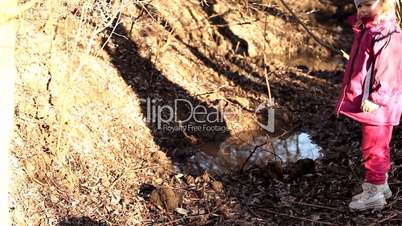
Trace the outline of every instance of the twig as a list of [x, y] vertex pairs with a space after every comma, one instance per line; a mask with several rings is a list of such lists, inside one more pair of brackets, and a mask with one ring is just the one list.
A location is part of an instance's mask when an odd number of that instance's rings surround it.
[[182, 220], [190, 219], [195, 218], [206, 215], [210, 215], [210, 213], [205, 213], [201, 214], [202, 213], [198, 214], [186, 216], [175, 220], [172, 220], [168, 222], [164, 222], [160, 221], [158, 222], [154, 222], [151, 220], [142, 221], [141, 223], [154, 225], [156, 224], [160, 224], [167, 225], [176, 223]]
[[114, 187], [117, 182], [122, 178], [126, 171], [123, 169], [123, 171], [118, 178], [115, 179], [110, 186], [109, 189], [110, 190]]
[[286, 217], [300, 220], [312, 222], [320, 224], [329, 225], [335, 225], [335, 224], [328, 222], [314, 220], [302, 217], [293, 216], [286, 214], [280, 213], [267, 209], [261, 209], [261, 210], [266, 212], [268, 213], [275, 214], [277, 215]]
[[273, 144], [273, 142], [270, 142], [271, 147], [273, 151], [263, 150], [265, 151], [272, 154], [280, 160], [282, 166], [284, 163], [284, 162], [281, 156], [276, 153], [275, 148]]
[[349, 55], [347, 53], [342, 50], [336, 48], [325, 43], [321, 40], [313, 33], [309, 30], [309, 29], [299, 18], [292, 10], [288, 5], [288, 4], [283, 1], [285, 0], [279, 0], [284, 6], [292, 15], [296, 20], [306, 31], [317, 43], [330, 50], [341, 55], [342, 56], [347, 59], [349, 59]]
[[128, 35], [128, 37], [131, 37], [132, 35], [132, 30], [134, 26], [134, 23], [143, 16], [145, 10], [141, 10], [139, 17], [138, 15], [134, 20], [133, 18], [130, 26], [130, 29]]
[[253, 210], [250, 208], [247, 202], [245, 202], [245, 206], [248, 211], [253, 215], [258, 218], [264, 221], [265, 222], [266, 222], [263, 217], [258, 214]]
[[[117, 34], [114, 32], [120, 23], [121, 23], [120, 18], [120, 13], [118, 13], [115, 18], [114, 16], [111, 21], [109, 21], [108, 25], [104, 29], [106, 29], [108, 27], [113, 25], [112, 31], [111, 31], [106, 40], [103, 44], [101, 48], [101, 50], [106, 46], [113, 35], [113, 34]], [[99, 33], [103, 31], [103, 29], [102, 29], [98, 29], [95, 34], [97, 35], [99, 31]]]
[[[266, 57], [266, 41], [264, 41], [263, 48], [263, 58], [264, 70], [264, 74], [266, 82], [267, 89], [269, 102], [270, 105], [273, 105], [272, 101], [272, 97], [271, 92], [270, 85], [267, 72]], [[264, 31], [263, 36], [265, 40], [266, 35], [267, 25], [267, 15], [265, 15], [264, 26]]]
[[143, 170], [149, 169], [156, 168], [160, 167], [160, 165], [155, 165], [153, 166], [141, 167], [133, 169], [134, 170], [130, 170], [131, 173], [134, 172], [138, 171]]
[[306, 31], [313, 39], [321, 45], [325, 47], [330, 50], [334, 51], [334, 52], [338, 53], [341, 52], [337, 49], [323, 42], [314, 34], [310, 31], [307, 27], [299, 18], [284, 1], [285, 0], [280, 0], [280, 1], [284, 6], [292, 15], [297, 21]]
[[194, 95], [195, 97], [200, 96], [208, 95], [213, 94], [220, 92], [221, 91], [209, 91], [211, 92], [207, 92]]
[[399, 213], [393, 213], [391, 214], [387, 217], [379, 221], [373, 222], [374, 223], [367, 225], [370, 226], [375, 226], [390, 220], [391, 219], [396, 217], [400, 215], [401, 215], [400, 211]]
[[320, 208], [325, 209], [331, 210], [339, 212], [343, 212], [336, 208], [324, 206], [315, 204], [311, 204], [302, 202], [288, 201], [288, 202], [301, 205], [307, 206]]
[[243, 164], [240, 170], [242, 173], [243, 171], [245, 166], [248, 162], [250, 159], [254, 154], [257, 150], [259, 148], [265, 145], [266, 144], [268, 143], [266, 142], [264, 143], [263, 143], [259, 145], [255, 146], [253, 150]]
[[251, 24], [255, 22], [260, 21], [260, 19], [254, 19], [254, 20], [242, 22], [233, 23], [219, 24], [215, 25], [213, 24], [210, 26], [220, 27], [224, 27], [235, 26], [244, 25]]

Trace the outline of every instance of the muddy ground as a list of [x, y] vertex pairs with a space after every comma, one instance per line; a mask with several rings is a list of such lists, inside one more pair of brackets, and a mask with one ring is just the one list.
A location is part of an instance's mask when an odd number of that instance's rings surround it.
[[[359, 149], [360, 129], [358, 124], [344, 117], [335, 117], [335, 105], [346, 60], [314, 42], [279, 1], [239, 1], [229, 0], [191, 1], [173, 0], [169, 1], [136, 1], [110, 4], [106, 1], [62, 1], [58, 3], [40, 3], [21, 17], [16, 51], [19, 75], [16, 94], [15, 129], [12, 154], [11, 213], [15, 225], [382, 225], [402, 225], [402, 199], [399, 192], [402, 181], [402, 134], [400, 126], [396, 127], [392, 144], [393, 167], [390, 173], [390, 186], [395, 194], [382, 211], [351, 212], [347, 207], [352, 196], [359, 191], [363, 173]], [[300, 18], [322, 41], [348, 52], [353, 38], [345, 18], [353, 12], [352, 4], [345, 1], [292, 1], [287, 2]], [[286, 140], [307, 133], [310, 143], [306, 151], [318, 150], [320, 155], [310, 159], [303, 158], [303, 149], [298, 138], [285, 144], [284, 155], [278, 155], [275, 141]], [[205, 123], [205, 113], [197, 119], [185, 120], [192, 110], [189, 106], [200, 106], [213, 118]], [[275, 109], [275, 132], [265, 132], [258, 123], [268, 124], [268, 112]], [[161, 112], [162, 119], [170, 118], [168, 107], [174, 108], [178, 120], [164, 121], [153, 117], [163, 105], [167, 108]], [[256, 113], [258, 109], [269, 101], [268, 82], [273, 104]], [[174, 105], [177, 99], [188, 101]], [[289, 149], [296, 146], [296, 154]]]

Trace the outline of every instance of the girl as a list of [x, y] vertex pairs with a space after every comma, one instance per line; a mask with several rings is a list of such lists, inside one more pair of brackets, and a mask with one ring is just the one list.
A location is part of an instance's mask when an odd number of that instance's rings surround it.
[[353, 197], [349, 207], [354, 210], [375, 209], [380, 209], [384, 207], [387, 198], [391, 197], [392, 193], [387, 182], [387, 178], [391, 163], [390, 158], [390, 149], [389, 145], [391, 140], [393, 127], [399, 124], [402, 111], [402, 33], [396, 21], [394, 0], [354, 0], [358, 13], [348, 18], [353, 28], [355, 38], [352, 46], [350, 59], [345, 71], [341, 93], [336, 108], [337, 115], [342, 114], [360, 123], [362, 127], [362, 137], [361, 148], [365, 171], [365, 181], [362, 186], [363, 192]]

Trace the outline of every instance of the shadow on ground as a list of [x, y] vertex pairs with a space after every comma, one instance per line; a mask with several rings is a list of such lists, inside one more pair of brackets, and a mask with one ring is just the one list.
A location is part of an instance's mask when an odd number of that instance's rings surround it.
[[[106, 45], [105, 50], [111, 57], [111, 61], [118, 70], [121, 76], [139, 97], [141, 101], [141, 107], [143, 115], [147, 120], [147, 124], [150, 129], [156, 143], [165, 151], [169, 156], [176, 147], [184, 147], [202, 142], [216, 142], [223, 141], [229, 134], [224, 118], [219, 110], [200, 100], [192, 96], [183, 88], [167, 79], [154, 65], [150, 60], [143, 57], [138, 53], [138, 47], [136, 43], [128, 38], [128, 33], [126, 28], [122, 24], [118, 24], [114, 30], [121, 35], [112, 35], [109, 43]], [[202, 113], [194, 115], [194, 111], [198, 111]]]

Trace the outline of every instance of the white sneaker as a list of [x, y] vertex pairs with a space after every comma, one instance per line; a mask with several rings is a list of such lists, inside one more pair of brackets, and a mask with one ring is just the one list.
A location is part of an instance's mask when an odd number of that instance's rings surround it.
[[[389, 199], [392, 195], [392, 192], [389, 187], [388, 182], [388, 172], [386, 175], [386, 180], [385, 184], [381, 186], [377, 189], [383, 193], [385, 199]], [[364, 184], [366, 184], [365, 182], [362, 186], [363, 188], [363, 192], [352, 197], [353, 202], [354, 201], [360, 199], [361, 195], [363, 195], [364, 191], [367, 190], [367, 186]]]
[[349, 208], [353, 210], [357, 210], [376, 209], [381, 209], [386, 205], [386, 201], [383, 192], [381, 191], [386, 184], [381, 185], [377, 185], [365, 182], [362, 186], [363, 188], [363, 192], [359, 197], [359, 199], [355, 200], [354, 200], [349, 204]]

